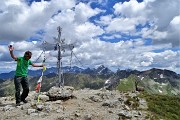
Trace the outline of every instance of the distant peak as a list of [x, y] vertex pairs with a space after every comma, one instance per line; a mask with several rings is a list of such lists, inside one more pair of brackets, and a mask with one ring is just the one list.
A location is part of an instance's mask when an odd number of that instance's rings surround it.
[[103, 65], [101, 65], [97, 68], [105, 68], [105, 66]]

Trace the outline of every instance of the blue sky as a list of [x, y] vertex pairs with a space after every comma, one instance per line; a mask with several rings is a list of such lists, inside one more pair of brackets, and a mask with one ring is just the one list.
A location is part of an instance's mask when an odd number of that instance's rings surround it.
[[[84, 67], [97, 67], [102, 64], [114, 70], [118, 69], [129, 69], [146, 70], [155, 67], [162, 69], [168, 69], [180, 73], [180, 65], [179, 61], [180, 57], [180, 39], [179, 35], [180, 15], [179, 11], [178, 0], [166, 0], [162, 1], [156, 0], [126, 0], [128, 1], [122, 0], [43, 0], [2, 0], [0, 3], [0, 21], [1, 25], [0, 32], [0, 73], [15, 70], [16, 66], [16, 62], [11, 59], [7, 46], [10, 44], [14, 45], [15, 51], [14, 52], [16, 56], [22, 56], [25, 51], [30, 50], [33, 54], [32, 61], [36, 60], [42, 51], [42, 44], [44, 40], [52, 44], [55, 43], [53, 37], [57, 37], [57, 27], [62, 26], [62, 38], [65, 38], [67, 43], [72, 43], [75, 45], [74, 52], [81, 62]], [[46, 55], [47, 59], [46, 63], [47, 67], [56, 66], [57, 58], [56, 53], [53, 49], [52, 45], [49, 45], [46, 51]], [[69, 65], [70, 57], [69, 58], [70, 53], [68, 50], [64, 53], [63, 64], [64, 66]], [[81, 67], [82, 67], [75, 59], [72, 64]], [[43, 57], [38, 62], [42, 61]], [[31, 67], [30, 67], [30, 69], [36, 69]]]

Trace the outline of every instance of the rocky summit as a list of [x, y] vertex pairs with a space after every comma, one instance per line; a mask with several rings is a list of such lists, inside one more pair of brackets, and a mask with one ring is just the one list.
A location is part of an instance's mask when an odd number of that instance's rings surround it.
[[28, 98], [27, 96], [28, 103], [24, 104], [23, 102], [20, 106], [15, 106], [15, 98], [11, 96], [7, 97], [0, 97], [0, 120], [6, 120], [4, 119], [15, 120], [71, 120], [122, 120], [126, 119], [137, 120], [142, 120], [149, 119], [150, 113], [146, 112], [147, 106], [147, 102], [143, 99], [138, 97], [139, 92], [125, 92], [125, 93], [117, 91], [111, 91], [103, 89], [95, 90], [88, 89], [74, 90], [73, 87], [65, 86], [62, 90], [62, 88], [53, 87], [47, 92], [40, 93], [39, 97], [40, 101], [38, 103], [37, 98], [38, 94], [34, 92], [30, 92]]

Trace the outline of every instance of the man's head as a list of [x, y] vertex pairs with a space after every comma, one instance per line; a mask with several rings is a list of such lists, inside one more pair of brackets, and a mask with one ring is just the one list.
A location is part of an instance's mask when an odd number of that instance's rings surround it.
[[26, 51], [24, 54], [24, 58], [27, 60], [29, 60], [31, 58], [32, 54], [30, 51]]

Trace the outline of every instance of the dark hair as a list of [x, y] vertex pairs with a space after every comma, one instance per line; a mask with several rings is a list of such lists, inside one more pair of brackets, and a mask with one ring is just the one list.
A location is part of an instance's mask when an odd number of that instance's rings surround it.
[[32, 53], [30, 51], [26, 51], [24, 55], [25, 57], [26, 55], [31, 57], [32, 55]]

